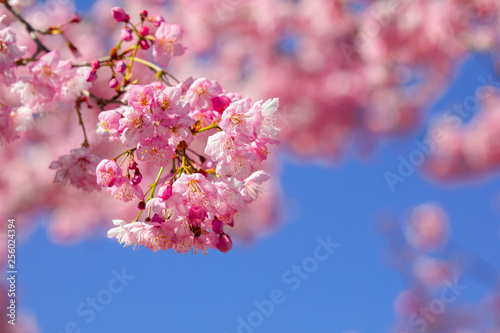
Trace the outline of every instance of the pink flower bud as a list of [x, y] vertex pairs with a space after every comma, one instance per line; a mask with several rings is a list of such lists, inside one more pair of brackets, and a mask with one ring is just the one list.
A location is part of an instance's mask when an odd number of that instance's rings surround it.
[[166, 183], [160, 188], [158, 194], [160, 203], [161, 202], [163, 202], [169, 199], [172, 195], [172, 186], [170, 183]]
[[143, 19], [143, 21], [147, 18], [148, 14], [147, 10], [142, 10], [140, 13], [140, 17], [142, 21]]
[[147, 36], [149, 33], [149, 28], [146, 26], [145, 26], [140, 30], [139, 34], [143, 37]]
[[141, 48], [145, 50], [149, 49], [150, 47], [147, 41], [148, 40], [141, 40], [140, 43], [139, 42]]
[[131, 160], [129, 164], [128, 169], [131, 170], [137, 169], [137, 165], [138, 166], [136, 162], [132, 160]]
[[146, 207], [146, 205], [144, 201], [142, 199], [138, 204], [138, 209], [140, 210], [144, 210]]
[[81, 20], [80, 16], [75, 13], [72, 16], [71, 21], [70, 19], [70, 23], [77, 23], [81, 22]]
[[139, 170], [140, 169], [135, 169], [134, 175], [131, 180], [131, 181], [133, 185], [137, 185], [141, 183], [142, 179], [142, 175]]
[[100, 62], [97, 60], [96, 60], [92, 62], [92, 66], [93, 70], [96, 70], [100, 68]]
[[223, 232], [223, 223], [218, 219], [214, 219], [212, 223], [212, 230], [217, 234], [222, 234]]
[[109, 87], [112, 88], [116, 88], [118, 85], [118, 80], [117, 82], [116, 78], [112, 78], [108, 83]]
[[122, 30], [121, 28], [120, 38], [125, 41], [131, 41], [133, 37], [132, 34], [132, 30], [131, 30], [127, 28], [123, 28]]
[[116, 71], [120, 73], [124, 72], [126, 70], [127, 66], [124, 61], [121, 60], [117, 62], [115, 66]]
[[232, 241], [229, 235], [223, 233], [219, 236], [219, 240], [217, 246], [217, 247], [221, 252], [226, 253], [232, 248]]
[[128, 22], [130, 18], [130, 16], [125, 12], [123, 8], [119, 7], [112, 7], [111, 10], [113, 18], [118, 22]]
[[97, 79], [97, 75], [95, 70], [93, 69], [86, 73], [85, 78], [87, 82], [93, 82]]

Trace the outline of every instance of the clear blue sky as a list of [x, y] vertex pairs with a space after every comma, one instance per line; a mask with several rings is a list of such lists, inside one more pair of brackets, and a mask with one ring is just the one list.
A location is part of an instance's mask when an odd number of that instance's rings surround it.
[[[323, 167], [295, 163], [285, 156], [282, 180], [285, 196], [300, 204], [300, 210], [275, 234], [259, 241], [252, 247], [237, 245], [228, 255], [212, 251], [207, 257], [189, 255], [183, 256], [169, 252], [154, 253], [143, 248], [135, 251], [118, 246], [115, 241], [102, 238], [64, 247], [53, 245], [47, 240], [45, 228], [40, 227], [31, 239], [18, 249], [20, 300], [21, 308], [35, 315], [42, 333], [73, 332], [71, 321], [83, 332], [237, 332], [240, 317], [260, 324], [252, 332], [302, 332], [339, 333], [350, 330], [366, 333], [387, 331], [393, 321], [393, 301], [404, 285], [397, 272], [384, 264], [385, 241], [377, 234], [375, 225], [378, 214], [385, 211], [401, 219], [407, 210], [416, 205], [431, 201], [441, 204], [448, 212], [452, 221], [454, 240], [464, 248], [496, 267], [500, 267], [499, 215], [493, 201], [498, 196], [500, 185], [498, 177], [475, 183], [443, 187], [430, 181], [417, 172], [391, 192], [384, 178], [384, 172], [397, 169], [399, 155], [406, 156], [415, 149], [414, 140], [425, 135], [423, 131], [401, 141], [383, 144], [371, 160], [363, 161], [349, 157], [337, 167]], [[466, 62], [459, 76], [446, 94], [430, 111], [437, 114], [452, 102], [460, 102], [478, 86], [477, 76], [494, 73], [486, 57], [477, 57]], [[465, 281], [471, 286], [464, 295], [464, 300], [474, 300], [486, 290], [467, 276]], [[268, 306], [270, 298], [278, 302], [269, 316], [255, 314], [257, 309], [255, 301]], [[340, 244], [331, 254], [318, 247], [317, 237]], [[98, 297], [106, 304], [98, 311], [85, 304], [89, 299]], [[312, 272], [306, 277], [293, 272], [293, 266], [303, 264]], [[131, 279], [121, 281], [115, 277], [124, 271]], [[251, 332], [241, 328], [239, 332]]]

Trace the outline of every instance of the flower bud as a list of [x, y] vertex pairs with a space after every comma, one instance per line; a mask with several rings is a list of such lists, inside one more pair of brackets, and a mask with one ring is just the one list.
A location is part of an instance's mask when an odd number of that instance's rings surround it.
[[115, 79], [117, 78], [112, 78], [108, 83], [109, 87], [112, 88], [116, 88], [118, 85], [119, 84], [117, 80]]
[[80, 16], [75, 13], [74, 12], [70, 21], [70, 23], [77, 23], [81, 22], [81, 20]]
[[142, 199], [138, 204], [138, 209], [140, 210], [144, 210], [146, 207], [146, 205], [144, 201]]
[[139, 185], [142, 180], [142, 175], [139, 170], [140, 169], [135, 169], [134, 175], [131, 180], [131, 181], [133, 185]]
[[95, 70], [99, 69], [100, 67], [100, 62], [98, 60], [94, 60], [92, 63], [92, 69]]
[[214, 219], [212, 222], [212, 229], [214, 233], [218, 234], [222, 234], [223, 232], [223, 223], [218, 219]]
[[223, 233], [219, 236], [219, 240], [217, 245], [217, 249], [224, 253], [227, 253], [232, 247], [232, 241], [229, 235]]
[[122, 73], [126, 70], [127, 66], [123, 60], [119, 60], [116, 64], [115, 67], [116, 71], [120, 73]]
[[141, 40], [139, 43], [141, 48], [145, 50], [149, 49], [150, 46], [149, 45], [147, 41], [148, 40]]
[[132, 34], [132, 30], [131, 30], [127, 28], [123, 28], [122, 30], [121, 28], [120, 38], [125, 41], [131, 41], [133, 37]]
[[112, 9], [111, 7], [111, 12], [114, 19], [118, 22], [128, 22], [130, 18], [130, 16], [125, 12], [123, 8], [119, 7], [113, 7]]
[[148, 14], [147, 10], [142, 10], [140, 13], [140, 17], [143, 22], [146, 18], [147, 18]]
[[149, 33], [149, 28], [147, 26], [143, 26], [139, 33], [142, 37], [144, 37], [148, 35]]
[[136, 162], [132, 160], [130, 160], [129, 164], [128, 169], [131, 170], [137, 169], [137, 165], [138, 166]]
[[160, 202], [163, 202], [169, 199], [172, 195], [172, 185], [169, 183], [167, 183], [160, 187], [158, 194]]
[[86, 73], [85, 78], [87, 82], [95, 82], [93, 81], [97, 80], [97, 75], [95, 70], [93, 69]]

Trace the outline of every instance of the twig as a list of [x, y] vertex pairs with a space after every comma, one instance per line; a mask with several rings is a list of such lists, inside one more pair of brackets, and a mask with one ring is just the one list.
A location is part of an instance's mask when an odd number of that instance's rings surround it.
[[49, 53], [50, 51], [40, 40], [36, 34], [37, 30], [32, 27], [23, 17], [12, 8], [8, 1], [9, 0], [6, 0], [2, 2], [9, 12], [11, 12], [23, 25], [28, 32], [30, 37], [33, 39], [37, 46], [37, 49], [35, 53], [31, 58], [34, 58], [42, 51]]

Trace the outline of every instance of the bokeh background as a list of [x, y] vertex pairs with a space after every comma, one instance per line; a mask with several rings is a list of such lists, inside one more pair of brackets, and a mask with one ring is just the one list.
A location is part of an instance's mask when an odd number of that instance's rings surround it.
[[[207, 257], [120, 247], [116, 242], [105, 238], [107, 224], [94, 226], [91, 232], [85, 229], [85, 238], [53, 236], [52, 215], [44, 211], [29, 215], [30, 223], [19, 237], [22, 242], [18, 249], [18, 298], [24, 330], [35, 332], [188, 332], [500, 332], [500, 298], [498, 294], [498, 269], [500, 265], [500, 180], [493, 160], [481, 167], [468, 169], [467, 162], [480, 160], [482, 155], [465, 156], [458, 143], [445, 145], [434, 154], [423, 154], [425, 161], [392, 187], [387, 179], [388, 171], [397, 175], [402, 161], [421, 149], [417, 143], [429, 137], [429, 130], [455, 103], [462, 104], [468, 96], [473, 96], [484, 78], [500, 87], [495, 58], [497, 39], [494, 35], [486, 50], [472, 47], [444, 61], [441, 54], [423, 52], [426, 44], [414, 47], [422, 50], [411, 72], [433, 62], [424, 70], [432, 71], [446, 63], [440, 76], [426, 75], [427, 80], [438, 80], [439, 86], [425, 85], [427, 91], [409, 94], [410, 106], [395, 103], [402, 108], [410, 108], [411, 120], [392, 131], [382, 125], [355, 129], [361, 138], [355, 145], [346, 139], [329, 150], [320, 144], [304, 153], [300, 128], [287, 133], [282, 148], [273, 152], [277, 193], [270, 202], [273, 220], [259, 225], [256, 235], [237, 238], [233, 250], [226, 254], [211, 251]], [[487, 112], [478, 105], [447, 138], [454, 137], [467, 126], [477, 126], [472, 138], [486, 133], [494, 148], [477, 139], [467, 146], [473, 152], [494, 150], [500, 138], [476, 120]], [[194, 71], [198, 76], [218, 74], [210, 64], [214, 53], [203, 52], [179, 65], [179, 73]], [[222, 22], [219, 29], [224, 29], [225, 16], [237, 12], [240, 1], [212, 3], [213, 17]], [[262, 14], [281, 10], [283, 3], [308, 3], [303, 1], [275, 0], [275, 8], [272, 1], [254, 1], [262, 6]], [[324, 261], [318, 261], [314, 251], [322, 244], [317, 238], [337, 244]], [[77, 1], [74, 9], [90, 18], [97, 16], [93, 1]], [[439, 303], [450, 282], [464, 286], [452, 302]], [[109, 294], [110, 282], [123, 271], [129, 277], [120, 292]], [[251, 87], [257, 81], [239, 83], [255, 101], [270, 93]], [[275, 290], [282, 291], [281, 302], [268, 313], [255, 304], [268, 304]], [[168, 18], [176, 8], [172, 2], [149, 1]], [[106, 304], [86, 316], [80, 312], [91, 309], [86, 303], [98, 297], [106, 299]], [[411, 318], [414, 313], [437, 306], [433, 315], [416, 324]], [[314, 113], [301, 104], [305, 115], [321, 122], [330, 119], [319, 111]], [[79, 220], [79, 212], [76, 208], [63, 216], [68, 226]], [[360, 1], [351, 3], [354, 12], [363, 12], [371, 4]], [[284, 114], [284, 124], [297, 125], [297, 115]], [[350, 112], [351, 102], [343, 101], [334, 112]], [[246, 223], [262, 218], [251, 210], [244, 215]], [[413, 82], [404, 82], [395, 94], [405, 94]], [[423, 6], [456, 1], [415, 1]], [[283, 41], [282, 47], [292, 47], [296, 36]], [[234, 78], [225, 77], [224, 85], [229, 91]], [[325, 82], [312, 79], [306, 84], [320, 87]], [[489, 105], [491, 115], [500, 112], [499, 105]], [[113, 2], [100, 0], [98, 8], [110, 7]], [[299, 273], [293, 268], [303, 265], [311, 272]], [[186, 36], [194, 24], [186, 18]], [[321, 45], [314, 50], [329, 50], [333, 45]], [[498, 29], [496, 19], [484, 24]], [[496, 116], [484, 122], [494, 127]], [[243, 34], [224, 37], [244, 40]], [[487, 38], [472, 31], [473, 39]], [[59, 5], [73, 6], [69, 1], [59, 1]], [[419, 231], [411, 228], [412, 224], [423, 225]], [[485, 14], [496, 16], [492, 6]], [[372, 92], [379, 88], [367, 86], [366, 91]], [[391, 101], [381, 97], [381, 106]], [[183, 17], [176, 17], [176, 23], [183, 23]], [[454, 153], [463, 159], [454, 162]], [[420, 24], [436, 24], [430, 19]], [[322, 136], [308, 140], [321, 142]], [[263, 68], [273, 69], [272, 61]], [[298, 80], [310, 80], [298, 74]]]

